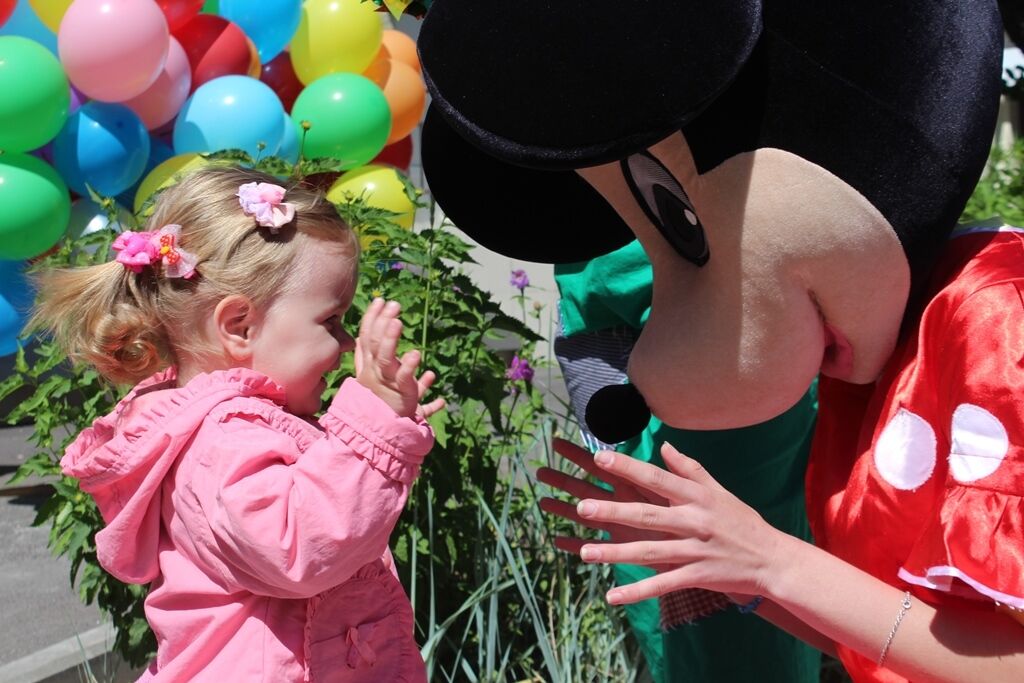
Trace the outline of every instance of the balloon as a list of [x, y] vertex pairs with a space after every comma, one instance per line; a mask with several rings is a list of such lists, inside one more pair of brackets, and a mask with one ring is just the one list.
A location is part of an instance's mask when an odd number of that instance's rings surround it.
[[[147, 200], [159, 191], [175, 184], [182, 177], [195, 170], [214, 163], [195, 153], [188, 153], [172, 157], [157, 165], [142, 181], [134, 197], [133, 208], [135, 213], [139, 213]], [[152, 212], [152, 208], [150, 208], [146, 215]]]
[[28, 1], [35, 13], [44, 25], [51, 31], [55, 33], [57, 32], [63, 18], [72, 3], [72, 0], [28, 0]]
[[171, 35], [169, 42], [167, 59], [157, 79], [145, 92], [123, 103], [138, 115], [147, 129], [154, 130], [172, 120], [177, 114], [190, 93], [191, 83], [191, 71], [187, 56], [177, 40]]
[[117, 202], [123, 206], [130, 207], [134, 205], [134, 199], [139, 188], [144, 180], [152, 170], [165, 161], [174, 156], [174, 151], [170, 144], [162, 138], [150, 133], [150, 153], [141, 177], [131, 186], [116, 196]]
[[411, 161], [413, 153], [413, 143], [411, 135], [386, 146], [370, 163], [384, 165], [389, 165], [404, 171], [408, 171]]
[[196, 16], [203, 7], [203, 0], [157, 0], [157, 3], [165, 16], [170, 32], [174, 33]]
[[187, 152], [210, 152], [229, 149], [242, 149], [254, 157], [275, 155], [280, 147], [284, 133], [281, 102], [268, 85], [249, 77], [232, 75], [220, 77], [203, 85], [193, 93], [182, 109], [175, 124], [174, 135], [174, 149], [180, 154]]
[[301, 0], [261, 0], [257, 2], [250, 0], [221, 0], [219, 7], [219, 15], [235, 23], [250, 37], [257, 47], [261, 62], [269, 61], [280, 54], [291, 40], [299, 25], [301, 13]]
[[119, 232], [130, 228], [134, 223], [131, 213], [121, 205], [115, 204], [117, 220], [111, 224], [108, 211], [88, 198], [84, 197], [76, 200], [71, 204], [70, 214], [66, 233], [69, 238], [76, 239], [108, 228]]
[[118, 102], [137, 96], [150, 87], [160, 74], [167, 56], [169, 31], [165, 17], [155, 2], [135, 0], [75, 0], [61, 22], [58, 37], [60, 59], [71, 82], [87, 96], [101, 101]]
[[246, 74], [252, 78], [259, 79], [262, 71], [262, 66], [258, 50], [252, 40], [246, 37], [247, 47], [249, 51], [249, 65]]
[[138, 116], [126, 106], [114, 103], [88, 102], [72, 115], [54, 140], [53, 149], [55, 165], [69, 186], [77, 193], [84, 196], [88, 194], [87, 185], [103, 196], [114, 196], [128, 188], [141, 176], [150, 152], [150, 141], [148, 133]]
[[301, 20], [291, 44], [291, 57], [298, 79], [307, 85], [327, 74], [337, 72], [361, 73], [371, 64], [381, 45], [382, 28], [380, 18], [375, 11], [375, 3], [358, 0], [306, 0], [303, 6]]
[[326, 196], [329, 201], [336, 204], [362, 197], [368, 206], [389, 210], [401, 215], [392, 218], [396, 224], [408, 229], [412, 228], [416, 206], [407, 196], [402, 178], [398, 171], [387, 166], [367, 165], [347, 172], [340, 176], [329, 189]]
[[386, 144], [390, 144], [408, 136], [420, 122], [426, 103], [426, 87], [420, 75], [413, 68], [402, 62], [392, 61], [390, 71], [382, 91], [388, 103], [392, 118], [392, 126]]
[[204, 13], [217, 15], [219, 11], [219, 0], [206, 0], [203, 4], [202, 11]]
[[17, 153], [0, 154], [0, 204], [4, 209], [0, 214], [0, 259], [17, 260], [30, 258], [45, 252], [55, 244], [64, 233], [68, 221], [70, 206], [68, 189], [58, 173], [49, 165], [33, 156]]
[[280, 149], [277, 151], [277, 156], [292, 163], [297, 163], [300, 154], [301, 138], [301, 130], [286, 113], [284, 116], [284, 133]]
[[29, 318], [34, 298], [33, 288], [25, 273], [28, 264], [23, 261], [0, 261], [0, 356], [10, 355], [18, 350], [18, 340]]
[[198, 14], [174, 34], [187, 54], [192, 70], [192, 92], [202, 85], [216, 78], [227, 75], [244, 75], [250, 72], [252, 58], [247, 37], [237, 25], [218, 16], [207, 14]]
[[405, 64], [413, 68], [417, 73], [421, 73], [421, 67], [415, 42], [411, 37], [400, 31], [392, 29], [385, 29], [382, 34], [382, 47], [387, 49], [391, 59]]
[[279, 97], [285, 110], [290, 112], [296, 98], [304, 87], [295, 74], [291, 61], [291, 57], [287, 52], [283, 52], [272, 60], [262, 65], [260, 79], [270, 87]]
[[22, 152], [37, 148], [51, 140], [61, 128], [67, 118], [70, 104], [70, 90], [60, 64], [54, 56], [42, 46], [28, 39], [17, 36], [1, 36], [0, 41], [0, 101], [0, 150]]
[[58, 52], [56, 35], [42, 23], [26, 0], [19, 0], [16, 4], [13, 13], [5, 24], [0, 25], [0, 35], [15, 35], [27, 38], [40, 44], [56, 56]]
[[386, 47], [382, 45], [374, 59], [368, 67], [363, 71], [362, 75], [375, 83], [379, 87], [383, 89], [390, 74], [391, 68], [391, 57], [390, 53]]
[[13, 13], [17, 3], [16, 0], [0, 0], [0, 26], [3, 26]]
[[356, 74], [338, 73], [325, 76], [307, 86], [297, 98], [291, 114], [293, 120], [301, 126], [303, 121], [309, 122], [310, 128], [306, 134], [303, 155], [307, 158], [332, 157], [343, 162], [343, 170], [353, 169], [366, 163], [381, 151], [390, 133], [391, 117], [386, 98], [380, 88], [364, 77]]

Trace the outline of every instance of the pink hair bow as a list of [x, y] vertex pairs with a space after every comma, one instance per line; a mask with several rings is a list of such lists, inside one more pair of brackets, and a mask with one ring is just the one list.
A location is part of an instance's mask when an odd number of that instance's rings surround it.
[[141, 272], [144, 267], [154, 265], [158, 262], [162, 262], [164, 275], [173, 278], [191, 278], [195, 273], [198, 260], [194, 255], [178, 247], [181, 230], [181, 225], [169, 224], [156, 231], [137, 232], [129, 231], [122, 232], [115, 240], [111, 248], [117, 252], [116, 261], [136, 273]]
[[293, 220], [295, 213], [294, 203], [284, 202], [285, 188], [274, 184], [253, 182], [240, 185], [237, 195], [244, 214], [254, 216], [257, 223], [261, 226], [269, 228], [272, 234], [277, 234], [280, 228]]

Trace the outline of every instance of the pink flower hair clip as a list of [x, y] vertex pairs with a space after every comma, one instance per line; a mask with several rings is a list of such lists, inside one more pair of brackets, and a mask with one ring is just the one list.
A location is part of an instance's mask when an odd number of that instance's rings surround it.
[[295, 213], [294, 203], [284, 202], [285, 188], [274, 184], [252, 182], [241, 185], [237, 194], [241, 206], [245, 214], [255, 217], [258, 225], [269, 228], [272, 234], [278, 234], [280, 228], [293, 220]]
[[163, 273], [166, 277], [190, 279], [195, 273], [198, 260], [193, 254], [177, 246], [181, 231], [181, 225], [169, 224], [156, 231], [139, 232], [127, 231], [121, 233], [112, 244], [112, 249], [117, 252], [116, 260], [135, 273], [140, 273], [145, 266], [153, 266], [159, 263], [163, 265]]

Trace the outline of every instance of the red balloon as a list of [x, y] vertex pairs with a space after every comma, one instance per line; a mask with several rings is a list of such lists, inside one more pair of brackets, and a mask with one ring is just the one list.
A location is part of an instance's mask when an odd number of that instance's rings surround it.
[[217, 77], [228, 75], [249, 75], [251, 64], [251, 57], [248, 39], [244, 32], [235, 24], [217, 15], [199, 14], [173, 34], [181, 44], [185, 51], [192, 69], [192, 93], [201, 85]]
[[17, 0], [0, 0], [0, 26], [2, 26], [10, 17], [14, 10]]
[[269, 86], [279, 97], [284, 107], [286, 112], [290, 112], [295, 101], [304, 86], [296, 76], [289, 53], [286, 51], [281, 53], [273, 59], [262, 66], [260, 80]]
[[373, 164], [383, 164], [390, 165], [400, 170], [407, 172], [412, 159], [413, 149], [413, 143], [410, 135], [403, 138], [385, 147], [370, 163]]
[[181, 28], [200, 12], [204, 4], [204, 0], [156, 0], [167, 20], [169, 29], [172, 33]]

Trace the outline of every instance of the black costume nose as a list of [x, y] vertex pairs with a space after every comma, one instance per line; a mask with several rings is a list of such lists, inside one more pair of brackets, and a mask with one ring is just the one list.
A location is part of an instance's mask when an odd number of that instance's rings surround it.
[[632, 384], [608, 385], [594, 393], [586, 407], [585, 420], [590, 431], [601, 441], [608, 444], [619, 443], [639, 434], [646, 428], [651, 418], [651, 413], [642, 396]]

